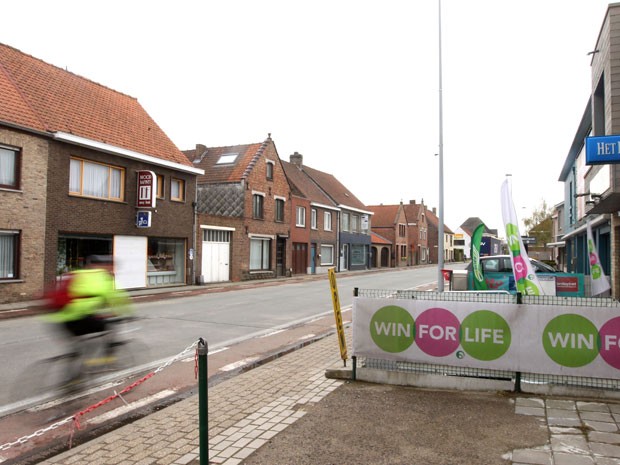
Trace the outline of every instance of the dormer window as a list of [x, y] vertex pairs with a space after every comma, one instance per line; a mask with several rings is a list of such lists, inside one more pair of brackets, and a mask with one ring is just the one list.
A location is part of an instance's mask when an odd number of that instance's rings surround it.
[[221, 155], [217, 162], [215, 163], [218, 165], [229, 164], [233, 164], [236, 160], [239, 154], [237, 153], [226, 153], [222, 155]]

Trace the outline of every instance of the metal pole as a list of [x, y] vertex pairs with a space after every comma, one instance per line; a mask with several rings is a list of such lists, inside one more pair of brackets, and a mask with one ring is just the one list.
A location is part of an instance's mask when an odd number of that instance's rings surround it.
[[441, 17], [441, 0], [437, 0], [439, 1], [439, 79], [439, 200], [438, 211], [439, 215], [438, 234], [438, 277], [437, 288], [438, 292], [444, 292], [444, 281], [442, 271], [444, 267], [444, 196], [443, 163], [443, 108], [442, 85], [442, 40]]
[[198, 364], [199, 398], [199, 444], [200, 454], [199, 452], [200, 465], [209, 465], [208, 418], [208, 375], [207, 358], [208, 350], [207, 343], [200, 337], [197, 348]]

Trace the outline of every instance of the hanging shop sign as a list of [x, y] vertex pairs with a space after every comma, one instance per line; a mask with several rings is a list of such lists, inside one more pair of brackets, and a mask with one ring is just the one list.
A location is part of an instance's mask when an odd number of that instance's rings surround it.
[[155, 173], [152, 171], [142, 170], [137, 172], [137, 207], [142, 208], [154, 208], [156, 205], [157, 179]]

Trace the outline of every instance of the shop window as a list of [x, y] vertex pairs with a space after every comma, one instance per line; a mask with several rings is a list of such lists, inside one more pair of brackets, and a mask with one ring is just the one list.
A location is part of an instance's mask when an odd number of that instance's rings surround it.
[[0, 231], [0, 280], [18, 279], [18, 254], [20, 233], [17, 231]]
[[358, 245], [351, 245], [351, 265], [365, 265], [366, 261], [365, 258], [366, 254], [364, 245], [356, 244]]
[[250, 242], [250, 271], [261, 271], [270, 269], [270, 252], [271, 240], [268, 238], [252, 238]]
[[118, 201], [124, 201], [124, 185], [125, 169], [119, 167], [101, 163], [97, 163], [75, 158], [71, 158], [70, 163], [70, 170], [69, 193], [72, 195], [104, 199]]
[[14, 189], [19, 189], [20, 185], [20, 152], [17, 150], [2, 146], [0, 146], [0, 187]]
[[185, 184], [184, 180], [172, 178], [171, 180], [170, 191], [170, 199], [174, 201], [185, 201]]
[[185, 241], [181, 239], [159, 238], [148, 238], [148, 257], [147, 270], [148, 286], [162, 285], [174, 283], [185, 283], [185, 259]]

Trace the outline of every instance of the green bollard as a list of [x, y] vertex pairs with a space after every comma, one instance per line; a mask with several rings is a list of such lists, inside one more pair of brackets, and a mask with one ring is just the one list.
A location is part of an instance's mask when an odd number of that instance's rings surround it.
[[200, 338], [198, 342], [197, 350], [198, 364], [198, 379], [199, 401], [199, 433], [200, 465], [209, 465], [208, 422], [208, 385], [207, 362], [208, 347], [204, 339]]

